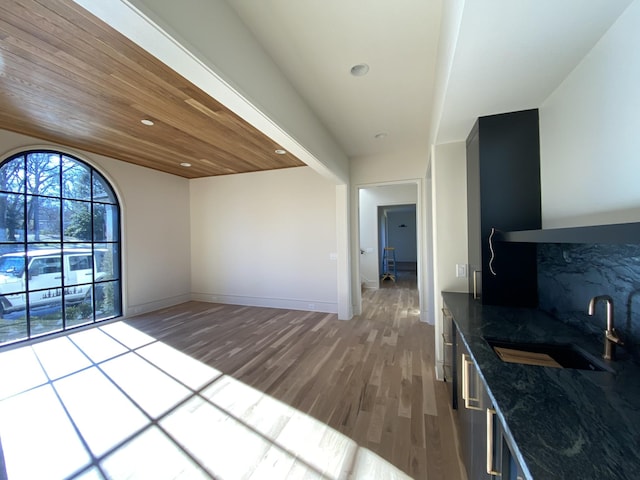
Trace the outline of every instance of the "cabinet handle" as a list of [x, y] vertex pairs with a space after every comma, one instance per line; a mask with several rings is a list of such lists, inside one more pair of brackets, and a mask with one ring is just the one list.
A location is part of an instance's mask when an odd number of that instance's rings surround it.
[[[447, 347], [453, 346], [453, 343], [449, 336], [444, 332], [440, 335], [442, 335], [443, 342], [443, 346], [449, 346]], [[443, 318], [447, 320], [452, 320], [452, 316], [450, 312], [445, 308], [444, 307], [441, 309], [443, 316]]]
[[462, 394], [465, 404], [465, 408], [472, 410], [483, 410], [480, 406], [470, 404], [473, 402], [480, 403], [480, 399], [476, 397], [471, 397], [469, 390], [469, 367], [472, 363], [472, 362], [465, 353], [462, 353]]
[[480, 271], [482, 270], [474, 270], [473, 273], [473, 298], [475, 299], [479, 299], [477, 284], [477, 274], [482, 272]]
[[486, 408], [486, 470], [488, 475], [495, 476], [500, 476], [501, 474], [494, 469], [493, 460], [494, 441], [493, 426], [493, 419], [495, 414], [495, 410], [491, 408]]
[[468, 378], [467, 367], [466, 356], [463, 352], [461, 356], [462, 364], [462, 396], [465, 402], [465, 407], [467, 406], [468, 388]]

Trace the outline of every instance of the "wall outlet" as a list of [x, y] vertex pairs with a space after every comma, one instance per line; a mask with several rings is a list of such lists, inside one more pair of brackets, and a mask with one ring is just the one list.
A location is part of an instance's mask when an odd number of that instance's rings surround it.
[[456, 264], [456, 277], [459, 278], [463, 278], [467, 276], [467, 265], [465, 264]]

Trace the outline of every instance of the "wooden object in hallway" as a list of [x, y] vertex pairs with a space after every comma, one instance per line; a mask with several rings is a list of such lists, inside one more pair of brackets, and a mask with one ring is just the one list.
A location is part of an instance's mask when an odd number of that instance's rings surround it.
[[382, 281], [387, 280], [391, 280], [395, 282], [397, 274], [396, 264], [395, 249], [394, 247], [385, 247], [383, 253], [383, 268]]

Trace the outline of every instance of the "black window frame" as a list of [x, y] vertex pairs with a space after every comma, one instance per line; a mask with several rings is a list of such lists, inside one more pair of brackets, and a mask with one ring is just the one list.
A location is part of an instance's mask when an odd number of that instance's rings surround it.
[[[23, 312], [26, 323], [26, 334], [18, 338], [6, 340], [0, 330], [0, 349], [34, 339], [39, 339], [123, 316], [122, 241], [122, 210], [115, 190], [105, 175], [96, 167], [72, 154], [60, 150], [48, 149], [28, 149], [10, 155], [0, 161], [0, 171], [6, 164], [22, 159], [21, 180], [12, 184], [0, 182], [0, 196], [22, 196], [22, 225], [11, 240], [4, 231], [0, 239], [0, 256], [14, 247], [22, 246], [22, 250], [16, 248], [17, 255], [24, 251], [24, 270], [20, 278], [24, 278], [24, 287], [16, 293], [0, 294], [0, 328], [3, 328], [5, 308], [12, 306], [4, 296], [24, 295], [24, 309], [17, 308], [19, 312]], [[66, 280], [62, 271], [59, 288], [54, 288], [61, 298], [60, 307], [61, 327], [42, 333], [35, 332], [32, 323], [32, 307], [30, 297], [45, 290], [53, 291], [54, 287], [48, 287], [42, 290], [30, 290], [29, 283], [30, 278], [29, 265], [37, 256], [31, 255], [41, 249], [59, 250], [59, 261], [63, 272], [68, 252], [78, 251], [82, 247], [89, 249], [91, 274], [90, 279], [79, 284], [72, 279]], [[38, 197], [51, 202], [59, 202], [59, 239], [51, 241], [30, 240], [29, 216], [28, 212], [29, 202]], [[58, 157], [58, 190], [56, 196], [49, 193], [38, 194], [29, 191], [29, 156], [35, 154]], [[65, 230], [65, 205], [77, 202], [87, 205], [90, 213], [89, 222], [90, 238], [70, 240]], [[74, 162], [88, 171], [88, 198], [76, 198], [72, 195], [66, 196], [64, 178], [64, 159]], [[71, 324], [68, 308], [76, 303], [67, 302], [68, 296], [77, 292], [78, 287], [89, 287], [91, 313], [90, 317], [82, 318], [81, 323]], [[114, 306], [111, 312], [99, 314], [98, 306], [103, 300], [107, 290]], [[97, 212], [113, 212], [118, 221], [104, 220], [100, 228], [96, 230]], [[106, 252], [111, 252], [109, 258], [111, 269], [104, 278], [98, 278], [98, 273], [105, 273], [97, 268], [97, 261], [101, 264], [105, 261]], [[97, 182], [105, 195], [98, 199], [94, 197]], [[118, 232], [110, 237], [105, 233], [110, 227]], [[21, 194], [15, 191], [15, 185], [21, 185]], [[0, 228], [5, 228], [6, 222], [3, 218]], [[5, 208], [3, 215], [7, 215], [9, 211]], [[14, 172], [20, 172], [19, 166]]]

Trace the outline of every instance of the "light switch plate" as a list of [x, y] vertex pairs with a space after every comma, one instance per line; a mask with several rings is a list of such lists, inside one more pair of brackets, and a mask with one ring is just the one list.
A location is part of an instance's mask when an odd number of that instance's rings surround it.
[[466, 264], [456, 264], [456, 277], [459, 278], [463, 278], [467, 276], [467, 273]]

